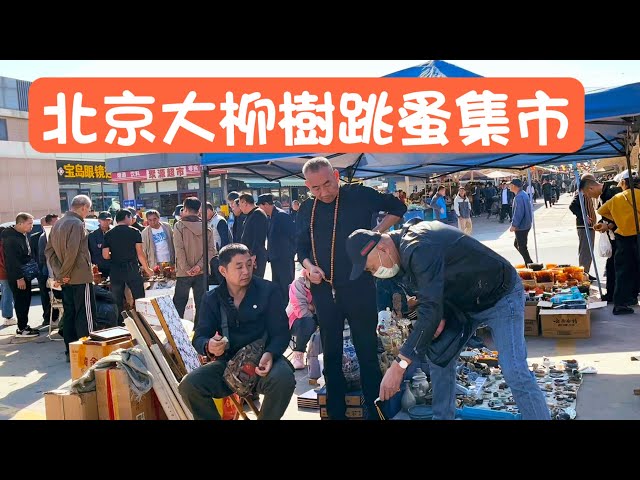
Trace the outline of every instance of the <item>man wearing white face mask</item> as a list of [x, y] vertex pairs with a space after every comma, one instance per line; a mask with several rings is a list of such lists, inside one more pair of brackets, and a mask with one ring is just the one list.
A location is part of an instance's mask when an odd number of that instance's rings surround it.
[[500, 366], [524, 419], [550, 419], [550, 413], [544, 397], [528, 367], [524, 330], [524, 291], [518, 275], [509, 262], [481, 243], [457, 229], [439, 222], [423, 222], [388, 234], [365, 230], [355, 230], [347, 239], [346, 249], [353, 265], [351, 279], [357, 279], [365, 270], [380, 278], [389, 278], [402, 274], [407, 285], [416, 293], [418, 317], [415, 327], [381, 382], [380, 399], [386, 401], [399, 391], [406, 369], [411, 362], [426, 355], [432, 364], [430, 369], [434, 395], [432, 404], [434, 419], [454, 420], [455, 414], [455, 370], [459, 354], [478, 327], [485, 325], [490, 329], [499, 354]]

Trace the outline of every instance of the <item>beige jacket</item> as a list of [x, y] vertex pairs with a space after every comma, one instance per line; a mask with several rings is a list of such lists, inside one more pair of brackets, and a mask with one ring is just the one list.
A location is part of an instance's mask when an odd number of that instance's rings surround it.
[[60, 281], [64, 278], [70, 277], [69, 284], [74, 285], [93, 283], [93, 276], [91, 264], [91, 259], [88, 242], [88, 235], [83, 218], [74, 212], [70, 211], [56, 222], [49, 235], [45, 252], [46, 259], [51, 269], [53, 278]]
[[[204, 269], [203, 250], [202, 223], [199, 217], [193, 216], [187, 216], [176, 222], [174, 226], [173, 239], [175, 250], [176, 263], [175, 268], [177, 277], [188, 277], [186, 272], [197, 265], [200, 266], [202, 272], [209, 272], [209, 268]], [[217, 253], [214, 242], [213, 231], [208, 226], [208, 256], [209, 262]]]
[[[152, 236], [151, 227], [147, 226], [141, 233], [142, 239], [143, 249], [148, 261], [149, 267], [153, 269], [158, 263], [155, 250], [155, 245]], [[175, 250], [173, 240], [173, 235], [172, 230], [169, 224], [161, 221], [161, 225], [166, 235], [170, 254], [170, 262], [175, 265]]]

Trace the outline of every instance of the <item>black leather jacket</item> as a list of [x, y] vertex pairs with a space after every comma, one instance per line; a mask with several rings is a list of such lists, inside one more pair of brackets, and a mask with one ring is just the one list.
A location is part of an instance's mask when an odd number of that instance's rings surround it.
[[[406, 284], [417, 294], [418, 306], [418, 319], [414, 329], [400, 351], [404, 355], [410, 357], [426, 355], [433, 361], [438, 357], [437, 365], [442, 363], [442, 351], [437, 352], [430, 348], [434, 334], [444, 314], [448, 311], [450, 316], [455, 315], [456, 321], [445, 323], [445, 332], [461, 336], [465, 325], [472, 323], [467, 314], [483, 311], [494, 306], [503, 296], [512, 290], [518, 280], [514, 267], [505, 259], [475, 239], [465, 235], [460, 230], [439, 222], [422, 222], [418, 224], [390, 234], [400, 253]], [[466, 331], [465, 336], [474, 333]], [[432, 344], [440, 343], [440, 338]]]

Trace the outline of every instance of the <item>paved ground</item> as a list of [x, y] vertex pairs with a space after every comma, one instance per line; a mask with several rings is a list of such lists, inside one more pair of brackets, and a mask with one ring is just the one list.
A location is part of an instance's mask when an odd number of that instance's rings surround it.
[[[640, 354], [640, 307], [635, 315], [616, 317], [612, 315], [610, 306], [592, 312], [592, 331], [590, 339], [578, 340], [562, 339], [558, 340], [539, 337], [527, 337], [530, 362], [541, 362], [542, 356], [548, 356], [553, 360], [576, 358], [581, 366], [592, 365], [599, 372], [595, 375], [586, 375], [578, 396], [577, 407], [578, 419], [640, 419], [640, 396], [633, 396], [633, 390], [640, 387], [640, 362], [631, 361], [629, 357]], [[0, 329], [0, 419], [45, 419], [43, 392], [69, 384], [69, 366], [64, 359], [64, 344], [46, 339], [46, 331], [37, 339], [14, 343], [15, 327]], [[535, 213], [539, 261], [577, 264], [577, 235], [575, 229], [575, 218], [567, 208], [571, 197], [564, 195], [555, 207], [548, 209], [539, 203]], [[515, 264], [522, 263], [522, 259], [513, 246], [513, 234], [508, 232], [508, 224], [499, 224], [495, 216], [489, 220], [482, 218], [474, 219], [474, 236]], [[295, 395], [284, 417], [288, 419], [319, 419], [318, 411], [298, 411]], [[30, 325], [35, 326], [41, 324], [42, 314], [39, 298], [36, 294], [30, 313]], [[295, 394], [302, 394], [310, 389], [305, 371], [298, 371]], [[604, 269], [604, 259], [598, 258], [597, 266], [602, 276]], [[533, 234], [530, 234], [530, 253], [535, 260]]]

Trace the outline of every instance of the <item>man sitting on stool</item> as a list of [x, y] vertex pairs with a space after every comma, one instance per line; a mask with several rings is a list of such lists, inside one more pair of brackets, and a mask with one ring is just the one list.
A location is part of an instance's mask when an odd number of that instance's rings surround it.
[[[193, 344], [197, 352], [213, 360], [191, 372], [180, 382], [179, 391], [195, 419], [219, 420], [220, 416], [212, 398], [222, 398], [232, 394], [223, 377], [227, 362], [241, 348], [262, 337], [267, 332], [266, 346], [255, 372], [260, 378], [256, 386], [256, 392], [265, 396], [259, 418], [265, 420], [279, 420], [283, 415], [292, 397], [295, 386], [294, 369], [282, 355], [288, 346], [290, 338], [287, 317], [284, 303], [276, 285], [269, 281], [254, 276], [253, 260], [248, 248], [241, 244], [229, 244], [219, 251], [220, 272], [225, 279], [219, 286], [204, 295], [201, 305], [202, 313], [194, 335]], [[221, 309], [225, 309], [228, 320], [228, 342], [223, 339]]]

